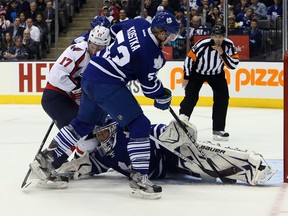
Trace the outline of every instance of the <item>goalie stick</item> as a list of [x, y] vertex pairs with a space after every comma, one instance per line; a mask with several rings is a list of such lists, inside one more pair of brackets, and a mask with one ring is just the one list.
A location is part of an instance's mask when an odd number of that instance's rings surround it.
[[190, 133], [187, 129], [183, 124], [182, 122], [174, 111], [170, 106], [169, 109], [169, 110], [172, 115], [177, 122], [186, 134], [187, 136], [191, 141], [196, 148], [202, 156], [206, 160], [208, 164], [215, 173], [223, 183], [227, 183], [227, 179], [221, 176], [221, 175], [217, 170], [213, 164], [213, 162], [210, 157], [209, 159], [196, 142], [192, 135]]
[[[40, 153], [41, 152], [44, 145], [53, 127], [54, 123], [54, 122], [53, 120], [49, 127], [45, 135], [39, 148], [39, 149], [36, 154], [34, 158], [36, 157], [36, 155]], [[21, 186], [21, 188], [25, 187], [24, 188], [28, 187], [31, 183], [32, 182], [27, 183], [27, 181], [30, 175], [32, 170], [31, 170], [30, 166], [29, 169], [26, 174], [26, 176], [25, 176]]]

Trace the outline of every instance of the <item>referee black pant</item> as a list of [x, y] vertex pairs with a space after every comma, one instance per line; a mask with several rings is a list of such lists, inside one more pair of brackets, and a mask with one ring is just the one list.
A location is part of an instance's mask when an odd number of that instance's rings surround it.
[[185, 96], [180, 105], [180, 114], [184, 114], [190, 118], [194, 108], [196, 105], [199, 98], [199, 93], [202, 86], [204, 82], [208, 83], [212, 89], [213, 93], [213, 103], [212, 118], [213, 122], [212, 127], [213, 131], [224, 131], [225, 129], [227, 111], [229, 100], [229, 92], [227, 82], [225, 76], [224, 72], [217, 75], [201, 75], [197, 73], [193, 73], [190, 78], [185, 90]]

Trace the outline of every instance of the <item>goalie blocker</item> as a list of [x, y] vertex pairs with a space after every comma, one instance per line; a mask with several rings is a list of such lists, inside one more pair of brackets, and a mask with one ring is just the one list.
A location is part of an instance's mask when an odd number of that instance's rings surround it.
[[[178, 162], [178, 167], [187, 171], [194, 175], [197, 174], [204, 180], [220, 177], [222, 180], [228, 179], [223, 183], [232, 182], [228, 180], [238, 180], [253, 185], [262, 184], [269, 180], [277, 171], [267, 164], [261, 154], [251, 151], [235, 148], [222, 146], [218, 143], [214, 143], [207, 141], [197, 141], [197, 130], [194, 125], [183, 122], [185, 126], [194, 139], [189, 139], [187, 135], [176, 121], [171, 121], [167, 128], [159, 137], [159, 140], [161, 145], [175, 154], [180, 158]], [[212, 160], [217, 172], [213, 171], [212, 167], [207, 163], [207, 157]]]

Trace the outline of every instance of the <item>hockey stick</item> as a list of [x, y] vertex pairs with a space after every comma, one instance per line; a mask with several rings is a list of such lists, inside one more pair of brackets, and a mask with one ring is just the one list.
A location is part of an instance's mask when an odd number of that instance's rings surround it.
[[182, 122], [174, 111], [170, 106], [169, 109], [169, 110], [172, 115], [177, 122], [186, 134], [196, 148], [202, 156], [206, 160], [208, 164], [215, 173], [219, 179], [223, 182], [227, 182], [227, 179], [223, 178], [217, 170], [213, 164], [213, 162], [210, 157], [209, 159], [206, 155], [195, 141], [195, 140], [188, 130], [183, 124]]
[[[53, 127], [54, 123], [54, 122], [53, 120], [49, 127], [43, 139], [38, 151], [37, 152], [35, 156], [36, 158], [36, 155], [40, 153], [50, 133]], [[27, 181], [31, 173], [31, 169], [29, 166], [29, 170], [28, 170], [24, 179], [22, 183], [21, 188], [25, 187], [25, 188], [29, 186], [31, 183], [31, 182], [27, 184]]]

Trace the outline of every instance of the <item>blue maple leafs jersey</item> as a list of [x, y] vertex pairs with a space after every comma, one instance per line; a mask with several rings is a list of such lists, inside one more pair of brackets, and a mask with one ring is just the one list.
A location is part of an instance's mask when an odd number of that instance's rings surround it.
[[88, 65], [86, 70], [83, 75], [86, 79], [91, 80], [96, 84], [99, 83], [104, 84], [127, 83], [132, 80], [138, 80], [141, 86], [141, 88], [145, 96], [153, 99], [157, 97], [161, 97], [164, 93], [163, 85], [157, 77], [158, 70], [163, 67], [165, 63], [165, 60], [162, 51], [156, 38], [151, 32], [150, 23], [143, 19], [134, 19], [115, 24], [111, 28], [111, 32], [116, 35], [114, 42], [110, 46], [94, 55]]
[[72, 43], [70, 44], [76, 44], [84, 41], [88, 41], [89, 36], [90, 32], [90, 30], [86, 32], [77, 37], [78, 38], [73, 39]]

